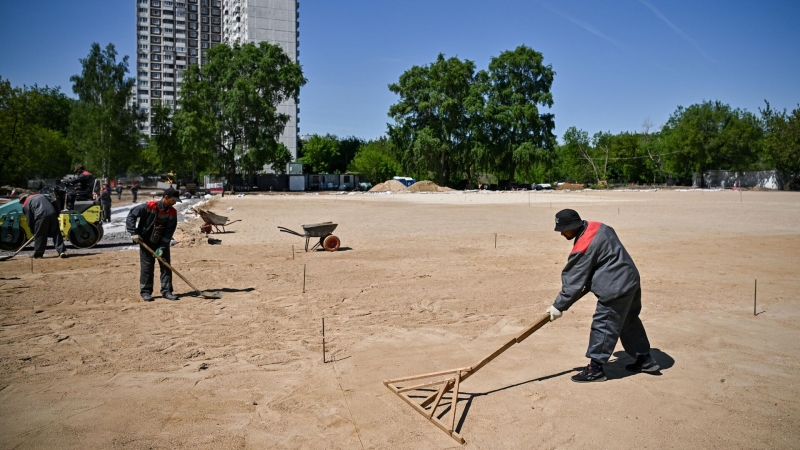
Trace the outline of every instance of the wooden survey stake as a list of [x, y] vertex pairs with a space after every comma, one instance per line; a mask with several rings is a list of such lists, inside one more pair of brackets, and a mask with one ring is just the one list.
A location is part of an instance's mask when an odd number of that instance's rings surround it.
[[[543, 314], [531, 325], [497, 349], [472, 366], [387, 380], [383, 382], [389, 389], [427, 419], [462, 445], [465, 441], [462, 436], [455, 431], [457, 402], [461, 383], [487, 364], [514, 345], [521, 342], [547, 323], [550, 319], [550, 314]], [[450, 405], [450, 420], [446, 423], [436, 417], [436, 411], [445, 395], [452, 390]], [[423, 399], [420, 404], [415, 401], [409, 396], [410, 392], [440, 386], [437, 390]], [[398, 386], [398, 384], [423, 379], [445, 376], [440, 379], [423, 383], [404, 386]], [[430, 389], [421, 392], [429, 393]]]

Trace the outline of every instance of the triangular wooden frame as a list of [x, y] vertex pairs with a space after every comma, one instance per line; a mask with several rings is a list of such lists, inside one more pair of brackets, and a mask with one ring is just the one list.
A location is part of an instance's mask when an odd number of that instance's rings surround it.
[[[461, 444], [465, 443], [464, 438], [455, 431], [455, 426], [457, 414], [457, 406], [460, 384], [484, 366], [515, 344], [521, 342], [544, 325], [550, 321], [550, 314], [543, 314], [534, 323], [496, 350], [472, 366], [387, 380], [383, 382], [388, 388], [449, 436]], [[452, 389], [452, 394], [449, 419], [449, 424], [436, 417], [436, 411], [444, 395]], [[410, 397], [408, 393], [439, 386], [435, 393], [427, 395], [422, 402], [418, 403]], [[440, 379], [407, 386], [397, 384], [418, 380], [422, 380], [436, 377]], [[430, 389], [421, 392], [428, 393]]]

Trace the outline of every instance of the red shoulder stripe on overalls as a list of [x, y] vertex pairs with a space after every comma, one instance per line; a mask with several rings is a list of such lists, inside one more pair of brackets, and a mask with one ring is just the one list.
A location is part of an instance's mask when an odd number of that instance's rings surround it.
[[588, 248], [592, 242], [596, 234], [600, 227], [601, 223], [599, 222], [593, 222], [589, 221], [591, 222], [587, 222], [587, 226], [585, 231], [581, 237], [578, 240], [572, 249], [571, 253], [584, 253]]

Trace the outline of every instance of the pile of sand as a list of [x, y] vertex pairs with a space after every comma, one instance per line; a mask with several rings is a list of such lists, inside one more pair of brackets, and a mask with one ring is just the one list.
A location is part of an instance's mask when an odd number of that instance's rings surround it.
[[427, 180], [423, 180], [411, 185], [408, 189], [409, 191], [420, 192], [443, 192], [452, 191], [453, 189], [446, 187], [442, 187], [438, 185], [434, 182]]
[[439, 186], [435, 183], [431, 181], [427, 180], [423, 180], [413, 184], [409, 188], [410, 191], [421, 192], [439, 192]]
[[554, 189], [559, 190], [582, 190], [584, 189], [584, 185], [576, 183], [566, 183], [559, 185]]
[[378, 184], [372, 187], [369, 192], [401, 192], [410, 190], [404, 184], [399, 181], [395, 180], [390, 180]]

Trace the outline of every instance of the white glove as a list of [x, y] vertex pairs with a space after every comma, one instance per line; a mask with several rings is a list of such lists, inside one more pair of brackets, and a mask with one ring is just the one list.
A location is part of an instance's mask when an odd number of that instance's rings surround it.
[[551, 322], [561, 317], [562, 316], [562, 312], [553, 306], [551, 306], [547, 308], [546, 313], [550, 313], [550, 320]]
[[140, 241], [140, 236], [138, 235], [131, 235], [131, 239], [133, 242], [138, 244]]

